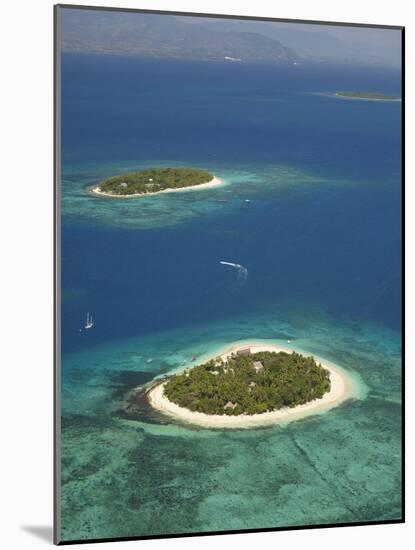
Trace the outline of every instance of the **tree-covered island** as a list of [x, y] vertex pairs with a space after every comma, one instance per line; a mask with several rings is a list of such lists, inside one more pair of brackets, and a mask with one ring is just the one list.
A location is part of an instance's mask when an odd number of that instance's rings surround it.
[[388, 101], [395, 101], [400, 99], [399, 96], [383, 94], [384, 93], [370, 92], [337, 92], [335, 96], [353, 99], [379, 100]]
[[313, 357], [306, 357], [298, 353], [274, 352], [267, 351], [252, 353], [248, 350], [240, 350], [225, 359], [217, 358], [173, 376], [164, 384], [164, 395], [170, 401], [189, 410], [212, 415], [224, 415], [259, 414], [287, 407], [294, 407], [322, 397], [331, 387], [329, 371], [316, 362]]
[[153, 194], [166, 190], [174, 190], [206, 184], [214, 180], [214, 176], [207, 171], [189, 168], [161, 168], [159, 169], [152, 169], [131, 173], [124, 175], [112, 177], [102, 182], [96, 187], [92, 191], [97, 194], [102, 194], [118, 196], [145, 195], [149, 193]]

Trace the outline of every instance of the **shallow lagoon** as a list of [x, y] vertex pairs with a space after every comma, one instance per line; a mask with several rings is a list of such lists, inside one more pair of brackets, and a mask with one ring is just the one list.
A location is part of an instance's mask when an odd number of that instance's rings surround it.
[[[196, 330], [191, 327], [154, 336], [132, 339], [73, 354], [66, 358], [63, 400], [63, 528], [65, 538], [128, 536], [226, 529], [241, 529], [338, 522], [369, 521], [400, 518], [400, 349], [398, 336], [373, 326], [352, 323], [333, 326], [332, 319], [314, 312], [304, 312], [288, 322], [271, 315], [203, 326]], [[235, 339], [264, 337], [278, 344], [290, 336], [298, 348], [335, 361], [349, 371], [360, 375], [363, 399], [349, 401], [327, 413], [283, 426], [249, 430], [208, 430], [172, 422], [147, 407], [136, 420], [126, 420], [119, 409], [129, 390], [154, 378], [181, 368], [195, 354], [202, 356]]]

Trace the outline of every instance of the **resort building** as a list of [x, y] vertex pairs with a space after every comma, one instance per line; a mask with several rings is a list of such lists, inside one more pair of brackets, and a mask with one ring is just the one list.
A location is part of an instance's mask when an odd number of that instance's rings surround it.
[[253, 368], [254, 368], [256, 372], [259, 372], [262, 368], [263, 370], [263, 366], [262, 362], [258, 361], [254, 361], [253, 364]]

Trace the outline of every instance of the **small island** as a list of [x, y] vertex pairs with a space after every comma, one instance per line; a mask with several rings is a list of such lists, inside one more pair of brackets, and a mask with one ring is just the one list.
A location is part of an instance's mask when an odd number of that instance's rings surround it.
[[326, 411], [358, 393], [352, 381], [348, 380], [340, 367], [320, 363], [315, 358], [271, 344], [261, 345], [255, 343], [244, 346], [233, 346], [224, 353], [206, 360], [201, 364], [185, 370], [153, 385], [147, 392], [147, 398], [150, 405], [159, 412], [185, 422], [209, 428], [246, 428], [291, 421]]
[[91, 191], [94, 195], [121, 198], [153, 195], [161, 193], [183, 191], [198, 189], [216, 187], [224, 182], [205, 170], [201, 170], [190, 168], [155, 168], [112, 177], [102, 182], [97, 186], [93, 187]]
[[316, 362], [313, 357], [306, 357], [297, 353], [275, 352], [266, 351], [253, 353], [247, 348], [238, 351], [225, 360], [221, 358], [212, 359], [181, 374], [174, 375], [165, 385], [164, 394], [169, 400], [192, 411], [196, 411], [208, 414], [223, 415], [259, 414], [276, 410], [286, 407], [294, 407], [322, 397], [330, 388], [330, 379], [329, 372]]
[[387, 95], [382, 93], [374, 92], [338, 92], [334, 95], [341, 98], [352, 99], [368, 100], [377, 101], [399, 101], [401, 97], [392, 95]]

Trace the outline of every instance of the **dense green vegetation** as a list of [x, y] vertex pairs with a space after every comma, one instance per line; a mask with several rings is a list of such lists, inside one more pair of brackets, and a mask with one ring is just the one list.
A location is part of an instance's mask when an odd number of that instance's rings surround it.
[[99, 187], [101, 191], [118, 195], [144, 194], [158, 192], [168, 188], [175, 189], [197, 185], [209, 182], [215, 176], [204, 170], [199, 170], [188, 168], [164, 168], [162, 169], [151, 169], [110, 178], [101, 183]]
[[[321, 397], [330, 390], [330, 379], [329, 372], [316, 362], [313, 357], [306, 357], [296, 353], [289, 354], [284, 352], [260, 352], [244, 356], [234, 354], [224, 362], [219, 358], [213, 359], [204, 364], [171, 377], [165, 385], [164, 392], [167, 398], [178, 405], [194, 411], [221, 415], [258, 414], [286, 407], [293, 407]], [[261, 367], [255, 369], [254, 362], [260, 362]]]
[[371, 92], [337, 92], [337, 96], [349, 98], [365, 99], [382, 100], [396, 100], [400, 98], [398, 96], [390, 95], [386, 95], [381, 93]]

